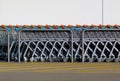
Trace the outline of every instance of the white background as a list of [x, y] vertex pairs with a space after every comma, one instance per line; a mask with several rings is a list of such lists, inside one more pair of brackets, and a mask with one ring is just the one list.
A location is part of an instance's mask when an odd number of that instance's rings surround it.
[[[0, 24], [74, 24], [88, 24], [88, 25], [92, 23], [97, 24], [103, 23], [102, 22], [102, 0], [0, 0]], [[114, 23], [120, 24], [120, 0], [104, 0], [104, 24], [116, 24]]]

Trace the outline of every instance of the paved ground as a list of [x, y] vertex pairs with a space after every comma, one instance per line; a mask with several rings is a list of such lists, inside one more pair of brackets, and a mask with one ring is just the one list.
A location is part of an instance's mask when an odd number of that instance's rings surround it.
[[0, 63], [0, 81], [120, 81], [120, 63]]

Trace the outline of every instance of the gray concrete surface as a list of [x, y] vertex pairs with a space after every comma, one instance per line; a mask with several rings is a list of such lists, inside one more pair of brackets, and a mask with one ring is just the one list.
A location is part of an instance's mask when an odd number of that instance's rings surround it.
[[91, 73], [93, 74], [89, 73], [81, 73], [83, 74], [77, 73], [43, 73], [27, 72], [12, 72], [8, 73], [0, 73], [0, 81], [120, 81], [120, 74], [101, 74]]

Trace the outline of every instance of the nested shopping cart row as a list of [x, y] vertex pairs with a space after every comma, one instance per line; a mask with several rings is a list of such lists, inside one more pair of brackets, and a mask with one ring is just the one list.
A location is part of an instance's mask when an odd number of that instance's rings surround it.
[[0, 40], [1, 38], [0, 45], [0, 60], [3, 61], [7, 61], [26, 62], [120, 62], [120, 34], [119, 25], [115, 25], [111, 26], [112, 25], [106, 25], [104, 26], [101, 24], [97, 26], [92, 24], [93, 25], [82, 25], [84, 26], [76, 25], [77, 26], [70, 25], [64, 26], [66, 25], [44, 25], [46, 26], [40, 25], [2, 25], [0, 29]]

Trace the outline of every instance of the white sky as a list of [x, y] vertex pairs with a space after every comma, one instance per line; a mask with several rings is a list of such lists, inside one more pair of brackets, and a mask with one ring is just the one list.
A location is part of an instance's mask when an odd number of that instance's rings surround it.
[[[0, 0], [0, 24], [73, 24], [73, 25], [78, 23], [79, 24], [90, 24], [92, 23], [97, 24], [102, 23], [102, 0]], [[117, 23], [120, 24], [120, 4], [119, 6], [120, 0], [104, 0], [104, 23], [106, 24], [108, 23], [113, 24]]]

